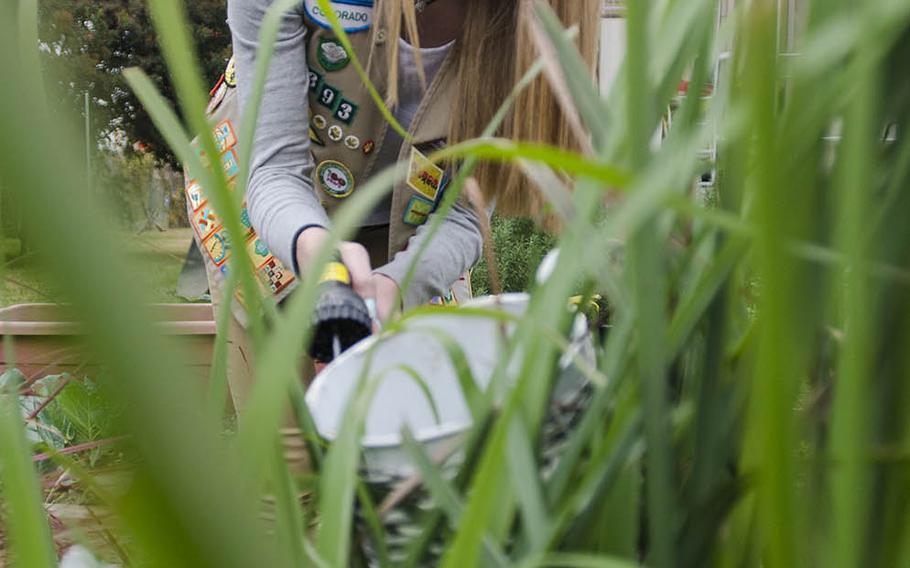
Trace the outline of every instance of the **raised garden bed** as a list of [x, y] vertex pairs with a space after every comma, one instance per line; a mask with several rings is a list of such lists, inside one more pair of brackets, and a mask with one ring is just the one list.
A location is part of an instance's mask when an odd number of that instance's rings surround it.
[[[9, 361], [4, 351], [0, 349], [0, 373], [15, 366], [28, 379], [48, 375], [64, 373], [76, 374], [89, 372], [98, 365], [86, 352], [83, 343], [81, 325], [67, 313], [66, 306], [57, 304], [21, 304], [0, 309], [0, 335], [13, 337], [14, 343], [13, 356]], [[211, 304], [157, 304], [152, 307], [157, 320], [167, 334], [180, 337], [187, 349], [188, 363], [200, 377], [207, 377], [211, 364], [216, 327]]]

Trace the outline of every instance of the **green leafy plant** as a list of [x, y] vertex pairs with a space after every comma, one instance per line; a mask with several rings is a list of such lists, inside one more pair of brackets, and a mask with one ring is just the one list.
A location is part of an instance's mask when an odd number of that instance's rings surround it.
[[[627, 4], [628, 57], [609, 96], [602, 96], [556, 17], [541, 0], [525, 3], [541, 57], [516, 90], [541, 74], [567, 94], [566, 102], [590, 131], [591, 154], [488, 138], [451, 147], [444, 154], [464, 159], [442, 211], [453, 203], [478, 159], [514, 161], [542, 180], [571, 179], [573, 191], [547, 183], [542, 190], [566, 226], [555, 242], [560, 251], [550, 277], [533, 285], [530, 306], [502, 353], [490, 391], [467, 391], [475, 426], [464, 435], [464, 463], [454, 474], [440, 469], [407, 432], [405, 447], [438, 508], [428, 511], [403, 563], [414, 566], [431, 557], [436, 544], [441, 566], [903, 566], [910, 563], [907, 457], [910, 444], [908, 332], [910, 231], [902, 216], [910, 205], [909, 78], [901, 70], [910, 35], [910, 1], [807, 2], [806, 19], [791, 23], [799, 31], [798, 56], [780, 54], [783, 15], [773, 2], [745, 2], [721, 19], [713, 0]], [[155, 333], [138, 293], [125, 285], [129, 264], [77, 189], [78, 163], [45, 113], [38, 67], [20, 64], [35, 56], [33, 1], [0, 4], [0, 63], [10, 76], [0, 95], [0, 176], [16, 190], [36, 246], [87, 328], [91, 345], [109, 370], [101, 384], [106, 398], [127, 409], [120, 422], [141, 462], [127, 496], [97, 495], [116, 515], [135, 564], [171, 566], [345, 566], [361, 562], [352, 532], [355, 511], [368, 521], [367, 537], [383, 565], [391, 565], [382, 515], [358, 474], [362, 423], [380, 377], [365, 373], [336, 441], [326, 448], [315, 433], [295, 368], [306, 341], [319, 270], [312, 271], [281, 314], [259, 298], [243, 248], [232, 258], [230, 286], [244, 289], [253, 318], [259, 381], [233, 435], [221, 432], [225, 350], [218, 348], [208, 404], [191, 386], [178, 349]], [[177, 156], [206, 189], [232, 236], [240, 236], [239, 191], [231, 194], [221, 172], [206, 169], [188, 144], [196, 133], [209, 156], [217, 153], [203, 112], [205, 99], [179, 0], [149, 0], [150, 9], [185, 117], [182, 123], [138, 69], [126, 77]], [[565, 305], [580, 286], [610, 303], [610, 321], [591, 378], [591, 399], [564, 442], [558, 462], [543, 472], [543, 435], [556, 372], [573, 316]], [[54, 557], [14, 392], [0, 393], [0, 474], [11, 563], [17, 566], [52, 566]], [[323, 264], [333, 243], [348, 236], [402, 173], [393, 167], [365, 183], [336, 216]], [[281, 457], [279, 428], [287, 400], [295, 410], [316, 469], [295, 484]], [[281, 11], [294, 2], [275, 2], [263, 28], [256, 84], [240, 137], [247, 169], [252, 126]], [[708, 204], [692, 190], [705, 173], [702, 149], [717, 141], [716, 185]], [[680, 103], [663, 144], [651, 143], [667, 106]], [[274, 519], [264, 524], [256, 515], [262, 495], [274, 496]], [[462, 317], [508, 318], [494, 310], [481, 314], [445, 309]], [[297, 488], [315, 491], [313, 504], [300, 508]], [[449, 349], [454, 368], [464, 371], [463, 353]], [[390, 333], [423, 312], [419, 310], [392, 324]], [[689, 96], [679, 98], [678, 84], [689, 80]], [[218, 317], [223, 341], [229, 314]]]

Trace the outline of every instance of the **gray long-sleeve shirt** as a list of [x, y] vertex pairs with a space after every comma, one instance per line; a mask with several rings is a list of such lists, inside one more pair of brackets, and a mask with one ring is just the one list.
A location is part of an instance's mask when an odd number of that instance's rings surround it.
[[[329, 220], [314, 190], [312, 179], [314, 164], [310, 149], [307, 71], [304, 14], [301, 2], [282, 17], [274, 53], [267, 79], [255, 135], [247, 197], [252, 224], [271, 251], [287, 266], [295, 266], [295, 238], [305, 226], [328, 226]], [[478, 216], [469, 208], [457, 204], [443, 222], [439, 232], [422, 258], [405, 297], [405, 306], [419, 305], [436, 296], [445, 295], [452, 284], [480, 258], [483, 241]], [[256, 53], [261, 22], [273, 0], [228, 0], [228, 20], [232, 32], [240, 102], [243, 109], [249, 94], [248, 86], [254, 74]], [[427, 225], [417, 230], [406, 251], [400, 252], [387, 264], [375, 270], [401, 285], [416, 252], [427, 235]], [[418, 105], [423, 92], [419, 89], [403, 89], [398, 115], [410, 119], [407, 109]], [[412, 58], [403, 58], [400, 75], [404, 81], [417, 76]], [[376, 163], [377, 172], [391, 163]], [[388, 160], [393, 161], [398, 152], [390, 152]]]

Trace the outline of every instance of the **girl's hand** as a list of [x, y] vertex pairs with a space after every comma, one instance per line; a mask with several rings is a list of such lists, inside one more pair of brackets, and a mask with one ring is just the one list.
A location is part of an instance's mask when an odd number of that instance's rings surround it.
[[[355, 292], [365, 300], [377, 298], [368, 251], [361, 245], [353, 242], [340, 242], [337, 247], [342, 261], [346, 266], [350, 274], [352, 286]], [[296, 252], [299, 270], [302, 274], [306, 274], [327, 240], [328, 231], [320, 227], [312, 227], [301, 232], [296, 243]]]
[[400, 300], [400, 290], [398, 284], [392, 279], [382, 274], [375, 273], [372, 275], [373, 285], [377, 306], [377, 315], [381, 322], [387, 321], [392, 314], [401, 307]]

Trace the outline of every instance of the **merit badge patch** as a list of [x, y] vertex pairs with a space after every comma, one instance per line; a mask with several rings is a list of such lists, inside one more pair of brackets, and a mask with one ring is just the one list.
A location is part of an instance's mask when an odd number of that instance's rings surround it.
[[316, 131], [312, 125], [311, 125], [309, 129], [309, 138], [312, 143], [321, 146], [325, 146], [324, 142]]
[[334, 114], [334, 117], [346, 124], [350, 125], [353, 121], [358, 109], [357, 105], [345, 99], [342, 98]]
[[[364, 31], [371, 27], [373, 20], [373, 0], [334, 0], [330, 3], [344, 31], [350, 33]], [[307, 16], [322, 27], [327, 29], [331, 29], [331, 24], [327, 16], [322, 10], [317, 0], [305, 0], [304, 5]]]
[[213, 132], [218, 150], [222, 153], [236, 145], [237, 140], [230, 120], [224, 120], [216, 126]]
[[241, 223], [245, 230], [245, 236], [249, 236], [254, 232], [251, 221], [248, 208], [247, 208], [245, 200], [244, 202], [240, 217]]
[[346, 67], [350, 61], [350, 57], [341, 42], [334, 38], [320, 38], [317, 53], [317, 57], [321, 66], [328, 71], [338, 71]]
[[193, 226], [202, 242], [207, 238], [221, 225], [218, 217], [214, 211], [210, 206], [204, 206], [194, 213]]
[[271, 257], [268, 261], [257, 270], [256, 274], [261, 285], [267, 290], [275, 294], [279, 293], [283, 290], [295, 279], [294, 275], [275, 258]]
[[444, 170], [435, 164], [425, 155], [416, 148], [412, 148], [410, 159], [408, 179], [407, 183], [410, 187], [430, 200], [434, 202], [443, 186]]
[[219, 82], [213, 91], [210, 92], [210, 101], [205, 112], [209, 114], [213, 113], [220, 105], [223, 101], [229, 88], [225, 81], [223, 75]]
[[334, 87], [325, 83], [323, 83], [319, 91], [318, 102], [329, 109], [334, 110], [340, 97], [340, 91]]
[[272, 256], [262, 240], [257, 237], [251, 238], [253, 239], [248, 240], [246, 244], [249, 255], [255, 267], [261, 266]]
[[348, 149], [352, 150], [356, 150], [360, 148], [360, 139], [353, 135], [348, 135], [344, 140], [344, 144]]
[[308, 70], [308, 76], [309, 90], [313, 93], [317, 93], [322, 84], [323, 79], [322, 75], [310, 67]]
[[239, 163], [235, 151], [232, 149], [222, 155], [221, 159], [225, 174], [230, 179], [236, 177], [239, 172]]
[[215, 265], [220, 267], [229, 258], [230, 248], [227, 231], [222, 228], [210, 236], [203, 244], [206, 251]]
[[315, 114], [312, 119], [312, 125], [316, 128], [320, 130], [324, 130], [327, 126], [327, 121], [324, 116], [319, 114]]
[[186, 187], [186, 194], [192, 210], [195, 211], [205, 203], [205, 199], [203, 195], [201, 185], [195, 180], [191, 180]]
[[403, 219], [404, 223], [411, 226], [418, 226], [424, 224], [434, 209], [434, 203], [418, 196], [413, 196], [406, 207]]
[[437, 296], [430, 299], [429, 304], [433, 306], [457, 306], [458, 302], [454, 295], [454, 293], [450, 290], [445, 297]]
[[352, 173], [349, 168], [340, 162], [332, 160], [328, 160], [319, 164], [317, 168], [317, 180], [324, 191], [329, 195], [336, 198], [342, 198], [346, 197], [352, 193], [355, 186], [355, 181]]
[[226, 83], [228, 87], [236, 87], [236, 66], [234, 57], [231, 57], [226, 67], [224, 74], [225, 83]]
[[334, 142], [340, 142], [344, 136], [343, 130], [340, 126], [334, 125], [328, 129], [328, 138]]

